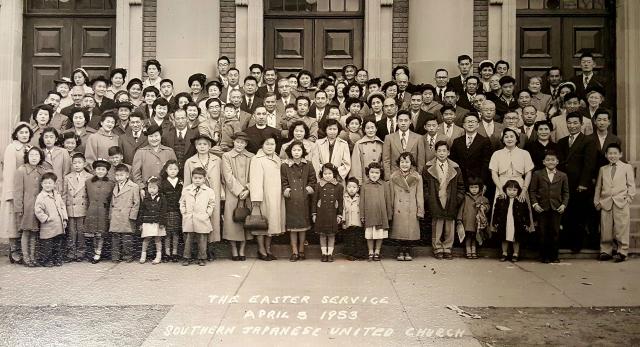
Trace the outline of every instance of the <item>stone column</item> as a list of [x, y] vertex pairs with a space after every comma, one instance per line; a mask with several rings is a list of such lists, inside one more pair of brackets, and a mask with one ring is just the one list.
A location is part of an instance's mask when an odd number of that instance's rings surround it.
[[0, 142], [0, 147], [3, 151], [10, 141], [11, 134], [11, 130], [20, 117], [21, 78], [22, 62], [23, 11], [23, 1], [6, 0], [0, 2], [0, 48], [0, 82], [0, 94], [3, 98], [0, 102]]
[[434, 74], [436, 69], [442, 67], [448, 69], [450, 77], [457, 75], [459, 72], [457, 68], [457, 56], [463, 54], [473, 55], [473, 1], [465, 0], [451, 0], [447, 1], [433, 0], [411, 0], [409, 6], [409, 43], [408, 60], [413, 80], [434, 83]]
[[264, 28], [263, 25], [264, 18], [263, 0], [236, 0], [236, 50], [235, 67], [240, 70], [241, 79], [248, 75], [248, 69], [249, 65], [255, 63], [264, 64], [263, 57]]
[[115, 66], [127, 69], [128, 75], [128, 79], [135, 77], [141, 77], [142, 75], [143, 25], [142, 0], [117, 0], [116, 11], [116, 53]]
[[365, 7], [364, 34], [364, 68], [368, 70], [370, 76], [379, 76], [383, 82], [391, 79], [392, 61], [392, 41], [393, 19], [393, 0], [371, 0], [366, 2]]

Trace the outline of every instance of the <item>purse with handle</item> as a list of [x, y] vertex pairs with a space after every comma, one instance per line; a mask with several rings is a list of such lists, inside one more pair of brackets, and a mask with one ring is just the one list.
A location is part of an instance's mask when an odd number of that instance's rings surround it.
[[253, 213], [246, 217], [244, 225], [244, 229], [251, 231], [263, 231], [268, 229], [268, 219], [262, 215], [259, 205], [257, 208], [259, 213], [257, 214]]
[[251, 214], [251, 210], [246, 206], [246, 199], [239, 199], [236, 207], [233, 212], [232, 218], [234, 222], [239, 223], [244, 223], [247, 217]]

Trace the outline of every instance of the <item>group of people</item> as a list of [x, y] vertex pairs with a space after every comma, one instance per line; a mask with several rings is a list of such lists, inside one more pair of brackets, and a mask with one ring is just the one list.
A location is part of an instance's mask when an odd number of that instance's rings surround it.
[[413, 260], [411, 248], [429, 228], [435, 258], [451, 259], [456, 234], [470, 260], [478, 257], [477, 247], [493, 236], [501, 242], [500, 261], [519, 261], [521, 243], [533, 237], [539, 239], [541, 262], [557, 262], [560, 242], [579, 253], [588, 235], [600, 235], [600, 260], [625, 261], [629, 243], [629, 205], [636, 192], [632, 167], [622, 161], [622, 145], [611, 129], [613, 113], [607, 108], [608, 81], [594, 72], [595, 62], [589, 52], [581, 55], [582, 74], [564, 81], [559, 68], [551, 67], [545, 76], [530, 77], [527, 86], [517, 86], [507, 61], [482, 61], [475, 76], [470, 56], [458, 56], [459, 75], [450, 78], [446, 68], [435, 71], [434, 84], [412, 83], [408, 66], [395, 66], [390, 82], [371, 77], [365, 69], [346, 64], [340, 73], [326, 72], [318, 77], [306, 70], [284, 77], [274, 69], [253, 64], [243, 81], [227, 57], [219, 57], [215, 79], [198, 72], [188, 78], [187, 92], [175, 93], [172, 79], [162, 77], [162, 66], [156, 59], [145, 62], [146, 79], [128, 78], [126, 69], [112, 69], [109, 79], [100, 76], [91, 80], [83, 68], [74, 69], [71, 78], [60, 78], [41, 105], [35, 106], [28, 122], [18, 122], [4, 156], [1, 214], [3, 236], [10, 240], [10, 261], [28, 266], [60, 266], [66, 261], [134, 261], [146, 262], [150, 242], [156, 247], [152, 264], [168, 261], [204, 264], [215, 257], [212, 245], [226, 239], [234, 261], [244, 261], [246, 241], [257, 239], [259, 260], [276, 260], [271, 250], [272, 237], [288, 232], [291, 248], [290, 262], [304, 260], [308, 231], [318, 235], [324, 262], [333, 262], [336, 234], [343, 240], [343, 253], [351, 260], [379, 261], [383, 239], [396, 239], [398, 261]]

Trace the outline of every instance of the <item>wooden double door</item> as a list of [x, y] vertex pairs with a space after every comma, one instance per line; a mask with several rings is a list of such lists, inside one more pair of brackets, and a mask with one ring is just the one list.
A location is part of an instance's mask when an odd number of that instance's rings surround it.
[[325, 71], [340, 71], [344, 65], [351, 64], [362, 67], [363, 59], [363, 19], [343, 18], [265, 18], [265, 64], [276, 68], [282, 76], [305, 69], [310, 71], [316, 76], [321, 74]]
[[115, 61], [115, 1], [105, 0], [72, 0], [58, 1], [26, 0], [23, 32], [22, 103], [22, 119], [28, 118], [32, 107], [43, 102], [48, 91], [54, 89], [54, 80], [64, 77], [72, 77], [71, 72], [78, 67], [83, 67], [92, 79], [100, 75], [108, 78]]

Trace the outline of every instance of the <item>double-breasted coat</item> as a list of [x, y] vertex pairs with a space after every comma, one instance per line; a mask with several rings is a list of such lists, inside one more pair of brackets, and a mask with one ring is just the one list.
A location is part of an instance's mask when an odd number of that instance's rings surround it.
[[277, 235], [283, 233], [285, 229], [285, 205], [282, 195], [280, 174], [281, 160], [275, 153], [269, 157], [260, 149], [252, 159], [250, 165], [249, 187], [252, 202], [259, 202], [261, 214], [267, 218], [268, 222], [268, 228], [266, 232], [269, 236]]
[[160, 183], [160, 194], [164, 199], [166, 204], [166, 208], [164, 212], [164, 217], [166, 221], [166, 232], [178, 232], [182, 230], [182, 217], [180, 211], [180, 206], [179, 202], [184, 185], [182, 179], [178, 179], [175, 186], [170, 183], [168, 179], [164, 178]]
[[88, 234], [101, 233], [107, 232], [109, 229], [109, 212], [110, 202], [115, 184], [106, 177], [101, 178], [94, 176], [86, 181], [85, 184], [87, 192], [88, 202], [87, 214], [85, 218], [85, 229]]
[[399, 240], [420, 240], [420, 226], [418, 218], [424, 218], [424, 212], [423, 184], [421, 176], [416, 171], [411, 171], [408, 175], [404, 176], [400, 171], [396, 171], [391, 175], [389, 183], [389, 199], [392, 203], [388, 205], [393, 209], [388, 213], [392, 218], [392, 227], [390, 237]]
[[320, 179], [315, 188], [315, 192], [313, 196], [313, 212], [316, 216], [315, 231], [321, 234], [335, 234], [340, 230], [337, 217], [342, 216], [344, 200], [344, 187], [335, 179], [328, 181]]
[[101, 158], [108, 159], [108, 150], [113, 146], [118, 146], [118, 135], [112, 132], [108, 135], [104, 129], [100, 128], [93, 134], [88, 137], [85, 149], [85, 156], [88, 164], [92, 164], [96, 159]]
[[211, 215], [214, 211], [215, 203], [215, 195], [213, 190], [205, 185], [198, 187], [192, 184], [184, 187], [180, 201], [180, 210], [182, 214], [183, 232], [188, 233], [211, 234], [213, 229], [211, 222]]
[[512, 199], [508, 198], [503, 198], [501, 199], [497, 199], [495, 203], [492, 223], [501, 241], [505, 241], [507, 237], [506, 233], [507, 217], [509, 208], [510, 200], [513, 200], [513, 204], [512, 209], [515, 232], [513, 242], [522, 242], [528, 233], [527, 229], [530, 224], [530, 210], [527, 202], [521, 202], [516, 198]]
[[24, 164], [19, 167], [14, 178], [14, 185], [15, 189], [14, 200], [14, 212], [21, 215], [16, 216], [18, 230], [29, 230], [33, 231], [39, 229], [38, 222], [34, 213], [35, 200], [40, 190], [40, 180], [42, 175], [49, 170], [42, 166], [33, 166], [30, 164]]
[[74, 172], [67, 174], [64, 178], [64, 186], [62, 195], [66, 205], [67, 212], [69, 217], [85, 217], [87, 212], [88, 203], [88, 199], [85, 185], [86, 181], [93, 176], [84, 170], [79, 173]]
[[373, 138], [369, 138], [366, 136], [355, 143], [351, 157], [351, 162], [350, 177], [357, 178], [361, 186], [364, 182], [362, 181], [366, 178], [365, 168], [372, 162], [382, 162], [383, 141], [376, 136]]
[[458, 209], [464, 198], [464, 180], [459, 166], [451, 160], [447, 159], [448, 170], [443, 182], [441, 179], [438, 170], [437, 159], [432, 159], [425, 167], [422, 174], [423, 178], [423, 191], [427, 198], [427, 203], [431, 216], [435, 219], [446, 219], [453, 220], [457, 217]]
[[36, 196], [34, 209], [35, 215], [40, 223], [40, 230], [39, 235], [40, 239], [49, 239], [65, 233], [64, 224], [68, 219], [66, 208], [64, 203], [60, 194], [55, 191], [49, 193], [42, 191]]
[[360, 214], [361, 218], [365, 218], [363, 228], [374, 227], [381, 229], [389, 229], [389, 216], [388, 212], [390, 208], [388, 205], [391, 201], [386, 197], [390, 194], [388, 184], [380, 179], [374, 182], [368, 181], [362, 185], [360, 196]]
[[133, 159], [132, 172], [133, 181], [141, 187], [146, 187], [146, 182], [151, 176], [160, 177], [161, 170], [166, 162], [171, 159], [175, 160], [177, 159], [173, 149], [163, 145], [159, 145], [157, 149], [149, 145], [147, 145], [136, 152]]
[[[250, 162], [254, 154], [244, 150], [241, 153], [233, 149], [222, 155], [222, 178], [224, 183], [225, 193], [225, 202], [223, 236], [224, 239], [232, 241], [244, 241], [252, 238], [250, 233], [245, 232], [243, 223], [237, 223], [233, 221], [233, 211], [237, 206], [239, 201], [238, 196], [244, 189], [249, 189], [249, 174]], [[251, 201], [249, 195], [245, 200], [248, 208], [251, 208]]]
[[[16, 238], [20, 236], [18, 229], [14, 211], [14, 196], [17, 191], [14, 184], [2, 184], [2, 193], [0, 205], [0, 238]], [[14, 182], [16, 171], [24, 162], [24, 153], [31, 146], [28, 144], [24, 144], [14, 139], [5, 150], [2, 165], [2, 172], [3, 182]]]
[[140, 225], [147, 223], [154, 224], [158, 224], [161, 226], [166, 226], [167, 218], [166, 209], [167, 211], [167, 200], [161, 193], [153, 197], [149, 194], [146, 194], [143, 200], [141, 200], [140, 207], [138, 211], [137, 219], [137, 223]]
[[140, 197], [139, 186], [130, 180], [127, 180], [121, 189], [117, 181], [114, 187], [111, 201], [110, 218], [110, 224], [109, 231], [119, 233], [134, 233], [132, 222], [137, 220], [140, 204]]
[[198, 157], [198, 153], [185, 161], [184, 172], [184, 186], [191, 184], [191, 172], [198, 167], [204, 168], [207, 174], [204, 184], [213, 190], [215, 201], [214, 210], [211, 215], [211, 223], [213, 227], [213, 231], [209, 236], [208, 243], [221, 241], [220, 228], [220, 204], [222, 191], [221, 186], [221, 159], [214, 154], [208, 153], [207, 159], [201, 161]]
[[281, 166], [281, 180], [283, 195], [288, 189], [290, 196], [285, 198], [285, 209], [290, 212], [286, 214], [286, 229], [295, 231], [308, 230], [311, 226], [311, 197], [306, 188], [310, 187], [315, 190], [317, 180], [315, 171], [313, 165], [305, 159], [301, 159], [300, 163], [296, 163], [290, 159], [286, 159]]

